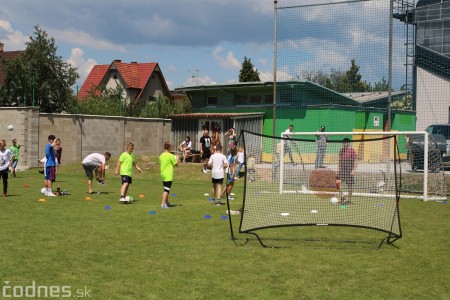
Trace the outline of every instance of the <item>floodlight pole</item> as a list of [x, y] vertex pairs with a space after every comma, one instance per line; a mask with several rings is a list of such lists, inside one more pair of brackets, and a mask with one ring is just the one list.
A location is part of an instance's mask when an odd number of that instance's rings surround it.
[[276, 119], [277, 89], [277, 37], [277, 1], [275, 0], [274, 3], [274, 48], [273, 69], [273, 118], [272, 116], [273, 122], [273, 126], [272, 124], [273, 130], [272, 135], [276, 137]]
[[393, 31], [393, 1], [395, 0], [390, 0], [389, 17], [389, 33], [388, 60], [388, 118], [385, 131], [391, 131], [391, 105], [392, 99], [391, 95], [392, 87], [392, 61], [393, 57], [392, 44], [393, 37], [392, 39]]

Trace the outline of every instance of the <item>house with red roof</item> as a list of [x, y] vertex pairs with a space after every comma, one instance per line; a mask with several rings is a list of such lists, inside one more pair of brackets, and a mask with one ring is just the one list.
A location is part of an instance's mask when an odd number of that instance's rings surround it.
[[147, 102], [151, 102], [162, 96], [170, 97], [170, 92], [159, 65], [155, 62], [147, 63], [136, 63], [138, 62], [125, 63], [120, 60], [115, 60], [109, 65], [95, 65], [90, 72], [78, 93], [78, 100], [86, 99], [95, 88], [104, 85], [107, 89], [111, 88], [114, 89], [118, 88], [122, 90], [121, 98], [125, 101], [130, 101], [139, 100]]

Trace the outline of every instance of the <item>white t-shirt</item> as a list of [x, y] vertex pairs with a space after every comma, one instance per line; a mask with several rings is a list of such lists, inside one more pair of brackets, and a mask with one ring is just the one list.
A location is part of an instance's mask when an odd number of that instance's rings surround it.
[[238, 152], [237, 155], [237, 161], [239, 164], [243, 164], [244, 162], [244, 152], [242, 151], [243, 152]]
[[97, 153], [92, 153], [85, 157], [83, 161], [82, 160], [82, 164], [94, 166], [98, 166], [106, 163], [106, 160], [104, 155]]
[[212, 171], [211, 171], [213, 180], [214, 179], [223, 179], [224, 177], [224, 165], [229, 163], [226, 157], [221, 153], [217, 152], [210, 156], [210, 158], [208, 164], [212, 166]]
[[3, 150], [5, 151], [0, 151], [0, 171], [6, 170], [9, 166], [8, 166], [10, 162], [12, 157], [14, 156], [12, 152], [8, 149]]

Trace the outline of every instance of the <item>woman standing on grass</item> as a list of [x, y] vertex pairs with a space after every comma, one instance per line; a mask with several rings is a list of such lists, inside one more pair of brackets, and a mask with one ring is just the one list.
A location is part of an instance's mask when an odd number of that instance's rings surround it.
[[2, 196], [7, 198], [8, 180], [8, 171], [10, 166], [12, 162], [11, 160], [14, 156], [12, 152], [8, 149], [6, 149], [6, 141], [4, 140], [0, 140], [0, 174], [2, 178], [3, 184], [3, 192]]

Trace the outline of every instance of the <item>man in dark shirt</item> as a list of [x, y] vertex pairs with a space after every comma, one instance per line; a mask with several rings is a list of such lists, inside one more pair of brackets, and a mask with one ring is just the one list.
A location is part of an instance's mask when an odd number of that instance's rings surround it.
[[200, 139], [200, 146], [201, 162], [203, 163], [201, 172], [202, 171], [204, 173], [208, 173], [207, 164], [211, 155], [211, 139], [209, 135], [209, 131], [205, 129], [203, 135]]

